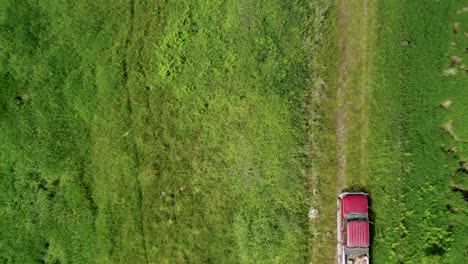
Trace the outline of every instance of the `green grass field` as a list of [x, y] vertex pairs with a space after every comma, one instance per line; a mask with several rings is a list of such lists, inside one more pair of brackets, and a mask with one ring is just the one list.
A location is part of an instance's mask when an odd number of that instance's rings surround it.
[[[378, 27], [375, 48], [377, 57], [373, 71], [374, 83], [372, 89], [373, 99], [371, 104], [369, 156], [372, 175], [369, 185], [374, 215], [375, 236], [373, 240], [373, 259], [375, 263], [465, 263], [468, 259], [468, 219], [466, 203], [466, 191], [468, 187], [465, 173], [458, 170], [460, 161], [468, 159], [468, 132], [467, 121], [468, 76], [461, 67], [468, 59], [465, 51], [468, 40], [463, 34], [468, 24], [468, 13], [456, 13], [464, 7], [461, 1], [430, 2], [426, 1], [381, 1], [378, 7]], [[456, 140], [441, 128], [452, 119]], [[457, 68], [456, 76], [444, 76], [444, 71], [450, 68]], [[446, 111], [439, 105], [446, 100], [452, 100], [453, 104]], [[451, 56], [458, 56], [463, 60], [455, 65], [451, 65]], [[453, 26], [457, 21], [461, 26], [461, 33], [453, 33]], [[448, 153], [448, 148], [456, 146], [456, 152]], [[401, 41], [408, 41], [408, 46], [402, 45]]]
[[[337, 170], [336, 112], [342, 106], [345, 114], [345, 187], [360, 188], [370, 193], [372, 214], [371, 255], [372, 263], [465, 263], [468, 259], [467, 173], [459, 170], [461, 161], [468, 160], [468, 96], [467, 53], [468, 12], [460, 12], [464, 6], [461, 1], [344, 1], [346, 9], [339, 9], [339, 1], [321, 0], [308, 1], [257, 0], [199, 1], [136, 0], [96, 1], [0, 1], [0, 263], [332, 263], [335, 257]], [[319, 216], [311, 221], [306, 217], [309, 207], [318, 208]], [[336, 94], [338, 84], [346, 88], [341, 98]], [[439, 106], [448, 99], [453, 102], [447, 110]], [[458, 56], [461, 61], [451, 65], [451, 56]], [[453, 33], [453, 23], [459, 23], [459, 33]], [[446, 76], [448, 69], [455, 69], [456, 75]]]
[[302, 1], [171, 1], [114, 1], [111, 6], [103, 1], [4, 1], [0, 3], [1, 45], [0, 184], [0, 263], [264, 263], [307, 262], [310, 247], [307, 215], [308, 203], [304, 155], [306, 140], [302, 107], [309, 76], [308, 55], [304, 45], [305, 28], [313, 26], [308, 19], [313, 11]]

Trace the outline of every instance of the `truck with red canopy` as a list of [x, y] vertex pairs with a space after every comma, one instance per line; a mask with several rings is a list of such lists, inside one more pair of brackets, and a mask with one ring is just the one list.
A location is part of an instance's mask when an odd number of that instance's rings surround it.
[[344, 192], [339, 195], [338, 200], [337, 225], [337, 229], [338, 243], [337, 248], [338, 260], [338, 264], [369, 264], [369, 228], [368, 205], [368, 194], [360, 192], [351, 193], [349, 192]]

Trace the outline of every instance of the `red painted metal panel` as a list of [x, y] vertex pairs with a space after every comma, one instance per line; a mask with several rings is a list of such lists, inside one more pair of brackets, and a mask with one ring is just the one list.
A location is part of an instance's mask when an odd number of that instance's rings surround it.
[[369, 245], [369, 225], [367, 221], [352, 221], [348, 223], [348, 233], [347, 231], [348, 241], [347, 246], [350, 247], [368, 247]]
[[368, 203], [367, 196], [363, 195], [348, 195], [344, 197], [343, 197], [341, 201], [342, 215], [344, 216], [351, 213], [358, 213], [367, 215], [368, 213]]

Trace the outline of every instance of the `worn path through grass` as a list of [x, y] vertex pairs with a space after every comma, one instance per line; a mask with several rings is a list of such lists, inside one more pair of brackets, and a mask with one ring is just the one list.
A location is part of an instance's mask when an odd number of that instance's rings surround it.
[[315, 202], [311, 204], [317, 207], [321, 212], [320, 216], [312, 222], [314, 239], [313, 237], [312, 263], [332, 263], [336, 256], [336, 195], [348, 187], [365, 186], [367, 182], [367, 142], [368, 110], [367, 101], [370, 77], [368, 70], [371, 58], [370, 41], [372, 40], [373, 28], [372, 24], [374, 13], [375, 4], [367, 1], [343, 1], [334, 1], [330, 17], [335, 21], [326, 21], [323, 33], [327, 36], [326, 46], [321, 49], [320, 63], [325, 66], [326, 72], [320, 72], [324, 83], [323, 96], [327, 98], [321, 106], [322, 113], [320, 130], [316, 132], [321, 134], [318, 146], [319, 154], [314, 160], [317, 165], [314, 169], [318, 176]]
[[368, 106], [367, 102], [369, 94], [370, 76], [368, 69], [371, 63], [372, 56], [370, 48], [374, 34], [372, 26], [375, 5], [367, 1], [350, 1], [340, 0], [338, 4], [338, 39], [339, 61], [337, 75], [336, 97], [337, 102], [336, 121], [336, 134], [337, 148], [336, 155], [337, 168], [336, 177], [338, 194], [345, 188], [366, 185], [368, 174], [367, 162], [368, 112]]

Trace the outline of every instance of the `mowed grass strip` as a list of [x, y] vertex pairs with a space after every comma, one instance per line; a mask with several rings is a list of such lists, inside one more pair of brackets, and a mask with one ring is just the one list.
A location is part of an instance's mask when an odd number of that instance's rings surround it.
[[[370, 167], [373, 174], [370, 179], [375, 231], [373, 241], [372, 258], [379, 263], [466, 263], [468, 243], [466, 238], [467, 226], [466, 196], [462, 196], [466, 187], [466, 173], [459, 170], [459, 162], [467, 158], [465, 118], [468, 111], [466, 104], [468, 79], [465, 71], [459, 69], [461, 65], [451, 63], [451, 56], [459, 56], [464, 62], [467, 58], [464, 52], [467, 37], [453, 31], [454, 23], [467, 24], [467, 13], [456, 13], [464, 7], [458, 2], [442, 2], [387, 1], [379, 3], [378, 14], [377, 59], [374, 71], [375, 81], [371, 108], [370, 137]], [[451, 119], [454, 136], [442, 129]], [[453, 100], [452, 106], [445, 110], [439, 105], [446, 100]], [[445, 77], [446, 69], [456, 68], [457, 74]], [[456, 152], [448, 151], [455, 146]]]
[[342, 1], [340, 24], [342, 34], [340, 36], [339, 44], [341, 55], [339, 73], [342, 77], [341, 85], [343, 90], [342, 97], [336, 100], [342, 100], [342, 107], [344, 112], [344, 116], [343, 120], [344, 124], [344, 144], [343, 151], [345, 156], [344, 177], [344, 189], [351, 189], [367, 191], [370, 174], [368, 164], [369, 159], [368, 154], [369, 120], [369, 99], [371, 95], [372, 85], [372, 64], [374, 57], [374, 44], [376, 33], [375, 25], [377, 5], [375, 1]]
[[304, 150], [306, 143], [302, 108], [308, 75], [307, 55], [303, 47], [303, 35], [309, 6], [299, 1], [286, 2], [280, 1], [186, 1], [182, 2], [116, 1], [111, 5], [100, 2], [16, 2], [4, 0], [1, 4], [1, 125], [0, 174], [1, 184], [0, 257], [2, 262], [33, 263], [38, 261], [68, 263], [226, 263], [307, 262], [310, 245], [306, 212], [308, 205], [306, 183]]

